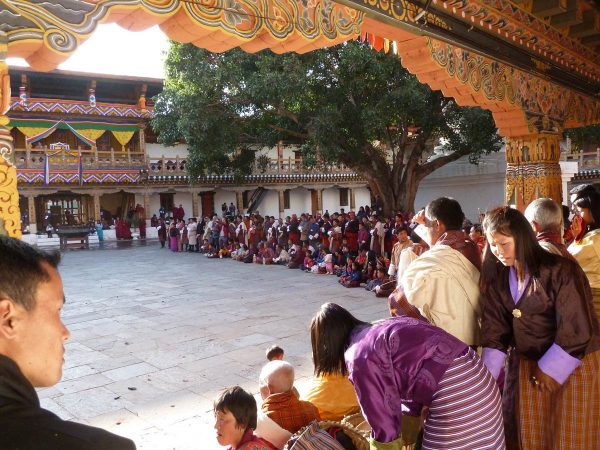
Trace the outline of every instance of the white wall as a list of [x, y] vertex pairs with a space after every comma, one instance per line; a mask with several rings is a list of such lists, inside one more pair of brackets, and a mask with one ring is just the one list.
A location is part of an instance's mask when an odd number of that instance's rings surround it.
[[160, 197], [159, 193], [154, 195], [150, 196], [150, 200], [149, 205], [150, 211], [147, 211], [147, 219], [151, 218], [154, 213], [158, 217], [160, 217], [159, 213], [160, 207]]
[[[361, 206], [367, 206], [367, 205], [371, 206], [371, 200], [370, 191], [365, 187], [359, 188], [354, 189], [355, 197], [355, 208], [357, 212]], [[349, 207], [344, 209], [347, 213], [349, 211]]]
[[171, 147], [167, 147], [161, 144], [151, 143], [146, 143], [146, 149], [147, 153], [150, 158], [160, 158], [164, 155], [166, 158], [170, 158], [174, 159], [178, 155], [181, 159], [186, 158], [188, 154], [187, 145], [185, 144], [179, 144]]
[[267, 190], [264, 195], [262, 200], [258, 207], [260, 214], [264, 216], [264, 215], [273, 216], [279, 219], [279, 198], [278, 191], [274, 190]]
[[236, 193], [232, 191], [220, 190], [216, 190], [214, 199], [215, 205], [214, 204], [215, 212], [220, 216], [222, 215], [222, 211], [221, 207], [224, 202], [226, 203], [228, 208], [231, 201], [237, 208], [236, 201]]
[[468, 163], [468, 157], [462, 158], [439, 169], [423, 180], [418, 189], [414, 206], [417, 210], [423, 207], [430, 201], [442, 196], [452, 197], [460, 203], [466, 217], [474, 223], [479, 223], [479, 211], [484, 212], [492, 208], [505, 203], [505, 178], [506, 166], [505, 155], [502, 151], [483, 157], [478, 165]]
[[290, 190], [290, 208], [284, 210], [284, 217], [290, 215], [295, 214], [299, 215], [304, 212], [311, 212], [311, 195], [309, 190], [302, 188], [298, 188]]
[[178, 207], [180, 203], [183, 206], [185, 214], [185, 220], [193, 216], [192, 205], [192, 193], [186, 193], [178, 192], [174, 194], [174, 207]]
[[[322, 201], [323, 213], [327, 210], [330, 214], [340, 211], [340, 199], [339, 188], [336, 187], [328, 189], [325, 189], [322, 194]], [[350, 206], [346, 206], [346, 210], [348, 210]], [[350, 204], [350, 197], [348, 200]]]

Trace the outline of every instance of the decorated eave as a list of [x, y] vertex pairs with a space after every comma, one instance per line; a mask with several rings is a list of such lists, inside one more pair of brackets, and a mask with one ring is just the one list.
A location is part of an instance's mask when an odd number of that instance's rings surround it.
[[120, 118], [150, 119], [154, 108], [146, 107], [142, 108], [137, 105], [129, 105], [109, 103], [96, 103], [91, 106], [89, 101], [59, 100], [52, 99], [30, 98], [24, 103], [19, 97], [12, 97], [10, 105], [9, 113], [31, 113], [54, 114], [79, 115]]

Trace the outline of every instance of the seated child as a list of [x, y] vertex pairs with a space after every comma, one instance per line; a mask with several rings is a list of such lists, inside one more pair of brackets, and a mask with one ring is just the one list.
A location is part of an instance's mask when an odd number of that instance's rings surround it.
[[376, 286], [380, 286], [383, 284], [387, 281], [386, 274], [386, 270], [383, 268], [378, 268], [376, 274], [376, 278], [370, 280], [366, 283], [365, 288], [369, 291], [375, 291]]
[[276, 450], [276, 448], [269, 442], [255, 435], [254, 432], [257, 426], [257, 407], [256, 402], [253, 396], [245, 391], [240, 386], [235, 386], [224, 391], [214, 403], [215, 423], [215, 428], [217, 436], [217, 442], [222, 446], [229, 446], [228, 450], [252, 450], [256, 449], [267, 450]]
[[204, 239], [201, 246], [200, 247], [200, 253], [204, 253], [203, 254], [207, 253], [208, 250], [210, 245], [208, 240], [206, 239]]
[[340, 278], [340, 283], [344, 286], [348, 288], [359, 287], [361, 282], [362, 276], [362, 272], [361, 272], [357, 263], [353, 261], [352, 266], [352, 270], [348, 276]]
[[290, 256], [288, 252], [281, 246], [277, 245], [276, 249], [276, 253], [277, 257], [273, 258], [273, 263], [277, 264], [286, 265], [290, 260]]

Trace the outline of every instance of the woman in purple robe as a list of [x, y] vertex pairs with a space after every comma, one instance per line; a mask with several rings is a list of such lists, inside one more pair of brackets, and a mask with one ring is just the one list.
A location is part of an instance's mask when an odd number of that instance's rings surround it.
[[358, 320], [338, 304], [328, 303], [323, 305], [311, 322], [311, 337], [315, 375], [347, 375], [354, 386], [363, 415], [371, 427], [371, 449], [399, 450], [403, 444], [401, 435], [403, 415], [424, 417], [422, 450], [503, 450], [505, 446], [500, 394], [494, 380], [475, 351], [452, 335], [424, 321], [406, 316], [392, 318], [371, 324]]

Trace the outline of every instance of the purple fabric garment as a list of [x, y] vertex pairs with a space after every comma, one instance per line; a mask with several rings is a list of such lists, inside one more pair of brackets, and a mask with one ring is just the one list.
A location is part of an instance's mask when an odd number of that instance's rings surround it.
[[519, 286], [516, 269], [512, 265], [509, 270], [509, 280], [510, 292], [516, 305], [520, 299], [525, 291], [529, 283], [530, 279], [530, 276], [527, 272], [520, 289]]
[[565, 352], [560, 346], [554, 343], [538, 361], [538, 367], [546, 374], [562, 385], [574, 370], [581, 365], [581, 361]]
[[487, 347], [483, 349], [482, 355], [482, 359], [485, 365], [495, 379], [497, 379], [501, 372], [505, 367], [506, 353], [496, 349]]
[[370, 326], [360, 327], [353, 331], [345, 357], [350, 379], [353, 384], [364, 416], [373, 429], [372, 436], [377, 442], [391, 442], [400, 435], [403, 408], [411, 415], [419, 415], [423, 406], [429, 406], [439, 382], [449, 365], [459, 356], [465, 353], [468, 349], [467, 345], [439, 328], [419, 320], [407, 317], [395, 317]]

